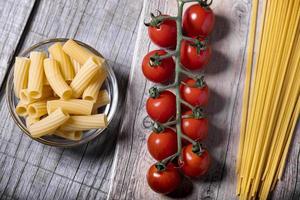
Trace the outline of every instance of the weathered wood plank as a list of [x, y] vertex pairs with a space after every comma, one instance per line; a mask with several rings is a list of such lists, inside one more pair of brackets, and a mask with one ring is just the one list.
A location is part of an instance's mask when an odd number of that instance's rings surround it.
[[298, 121], [298, 124], [294, 138], [293, 137], [292, 147], [289, 152], [289, 155], [282, 180], [278, 181], [277, 186], [274, 191], [272, 195], [272, 199], [277, 200], [285, 199], [298, 200], [300, 196], [300, 124]]
[[[201, 179], [193, 180], [193, 188], [191, 193], [182, 197], [184, 199], [220, 199], [224, 200], [233, 199], [238, 199], [235, 195], [236, 180], [235, 171], [235, 166], [239, 135], [239, 129], [242, 99], [242, 94], [244, 83], [244, 63], [251, 5], [251, 0], [238, 1], [226, 0], [221, 1], [215, 0], [212, 6], [217, 16], [216, 21], [216, 27], [211, 39], [213, 50], [212, 62], [205, 68], [206, 80], [212, 92], [210, 103], [207, 108], [210, 122], [209, 138], [205, 143], [212, 155], [213, 159], [213, 165], [208, 175]], [[125, 113], [121, 127], [120, 134], [118, 139], [116, 153], [114, 161], [114, 167], [112, 183], [109, 194], [109, 199], [170, 199], [173, 197], [159, 195], [150, 190], [146, 182], [145, 176], [149, 166], [155, 162], [150, 156], [147, 150], [146, 143], [148, 130], [143, 126], [143, 120], [146, 116], [145, 105], [148, 89], [153, 85], [145, 79], [141, 71], [140, 64], [145, 54], [149, 51], [156, 48], [148, 39], [147, 30], [142, 24], [143, 18], [156, 9], [169, 13], [174, 13], [176, 9], [174, 1], [145, 0], [145, 11], [141, 18], [139, 34], [135, 51], [131, 74], [126, 101]], [[275, 199], [294, 199], [299, 198], [299, 176], [294, 176], [299, 168], [299, 143], [295, 142], [288, 163], [284, 179], [277, 187], [273, 197]], [[300, 137], [298, 132], [296, 138]]]
[[[110, 176], [110, 170], [114, 152], [117, 129], [119, 123], [116, 119], [103, 135], [86, 145], [71, 149], [56, 148], [42, 145], [29, 139], [14, 124], [9, 115], [7, 106], [3, 97], [0, 102], [0, 118], [1, 122], [0, 131], [1, 135], [0, 146], [0, 157], [1, 161], [0, 166], [6, 175], [0, 183], [0, 198], [9, 197], [23, 199], [87, 199], [92, 198], [105, 199], [108, 191]], [[123, 101], [136, 37], [136, 29], [142, 5], [142, 1], [136, 1], [134, 5], [128, 0], [99, 0], [87, 1], [83, 0], [71, 1], [56, 0], [52, 1], [42, 0], [32, 21], [28, 33], [22, 46], [22, 50], [41, 40], [58, 37], [71, 37], [87, 43], [99, 50], [107, 59], [109, 63], [115, 70], [120, 87], [120, 100]]]
[[22, 35], [28, 19], [32, 11], [35, 1], [36, 0], [24, 0], [20, 1], [12, 0], [5, 1], [0, 1], [0, 59], [1, 57], [0, 64], [0, 85], [1, 87], [6, 71], [7, 67], [10, 63], [16, 50], [20, 39]]

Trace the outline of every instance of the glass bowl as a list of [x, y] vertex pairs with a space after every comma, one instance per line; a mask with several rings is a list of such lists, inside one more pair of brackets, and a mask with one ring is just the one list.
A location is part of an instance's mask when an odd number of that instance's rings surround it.
[[[15, 97], [13, 87], [13, 75], [14, 67], [12, 67], [9, 72], [8, 79], [6, 85], [6, 95], [10, 114], [15, 122], [22, 131], [28, 136], [34, 140], [47, 145], [59, 147], [71, 147], [83, 144], [88, 142], [92, 140], [102, 133], [107, 128], [101, 129], [92, 129], [83, 133], [82, 139], [78, 141], [74, 141], [65, 139], [55, 136], [48, 135], [40, 138], [33, 138], [26, 127], [25, 118], [18, 116], [15, 110], [15, 108], [18, 103], [18, 99]], [[107, 89], [110, 99], [110, 104], [102, 107], [99, 112], [103, 113], [103, 112], [107, 115], [108, 127], [115, 114], [117, 108], [118, 102], [118, 87], [116, 78], [112, 68], [107, 64], [108, 77], [107, 78], [101, 89]], [[65, 38], [56, 38], [43, 41], [36, 44], [25, 50], [20, 56], [25, 57], [29, 57], [29, 53], [32, 51], [43, 51], [47, 53], [48, 47], [57, 42], [65, 42], [69, 39]], [[96, 55], [103, 57], [100, 53], [93, 48], [86, 44], [82, 42], [75, 40], [76, 42], [84, 47]]]

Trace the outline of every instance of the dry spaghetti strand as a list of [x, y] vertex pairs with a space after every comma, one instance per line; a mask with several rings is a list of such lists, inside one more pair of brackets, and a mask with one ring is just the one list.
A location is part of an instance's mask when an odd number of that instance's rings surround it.
[[[292, 142], [293, 134], [299, 116], [300, 60], [300, 0], [294, 0], [288, 1], [280, 0], [262, 1], [264, 3], [262, 17], [261, 34], [258, 40], [255, 37], [257, 22], [257, 17], [258, 1], [253, 1], [251, 16], [250, 30], [248, 41], [248, 55], [246, 67], [245, 86], [243, 100], [243, 107], [240, 134], [240, 140], [236, 171], [237, 175], [237, 193], [241, 199], [267, 199], [270, 192], [276, 186], [276, 182], [281, 178], [288, 153], [289, 146]], [[256, 61], [253, 65], [253, 54], [254, 46], [259, 47]], [[252, 76], [252, 68], [254, 68], [254, 75]]]

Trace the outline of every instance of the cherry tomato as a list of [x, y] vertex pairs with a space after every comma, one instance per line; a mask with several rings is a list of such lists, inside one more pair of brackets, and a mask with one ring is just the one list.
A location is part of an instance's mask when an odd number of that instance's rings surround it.
[[160, 161], [176, 153], [177, 151], [177, 137], [176, 133], [172, 130], [168, 128], [161, 132], [160, 133], [152, 132], [150, 135], [147, 142], [148, 148], [148, 150], [152, 157], [157, 160]]
[[207, 150], [204, 150], [199, 156], [198, 154], [193, 152], [193, 146], [192, 144], [188, 144], [190, 145], [184, 147], [182, 151], [182, 160], [180, 164], [181, 164], [181, 169], [184, 174], [189, 177], [198, 177], [204, 175], [208, 170], [210, 166], [211, 162], [211, 158]]
[[178, 171], [173, 163], [169, 163], [166, 168], [165, 170], [159, 171], [154, 164], [149, 169], [147, 175], [147, 181], [152, 190], [153, 190], [158, 193], [167, 194], [173, 191], [178, 188], [181, 182], [181, 177]]
[[151, 24], [148, 28], [148, 33], [151, 40], [154, 43], [158, 46], [164, 48], [169, 48], [173, 49], [176, 47], [177, 37], [177, 33], [176, 22], [175, 20], [167, 19], [168, 20], [164, 20], [161, 22], [156, 26], [151, 26]]
[[142, 64], [142, 70], [145, 77], [149, 80], [156, 83], [161, 83], [165, 82], [171, 78], [173, 74], [175, 69], [175, 65], [174, 61], [171, 57], [162, 60], [156, 65], [149, 59], [154, 56], [159, 56], [167, 54], [167, 52], [163, 50], [155, 50], [150, 52], [144, 57]]
[[183, 39], [180, 54], [181, 52], [181, 64], [186, 68], [192, 70], [198, 70], [202, 68], [208, 63], [211, 57], [211, 49], [210, 45], [207, 45], [206, 49], [201, 50], [197, 50], [197, 48], [193, 43], [189, 41], [184, 40]]
[[[208, 122], [207, 118], [203, 118], [197, 119], [190, 117], [192, 118], [183, 118], [182, 121], [181, 126], [183, 134], [187, 135], [189, 137], [194, 140], [198, 141], [205, 140], [203, 139], [207, 138], [208, 132]], [[191, 109], [190, 111], [183, 112], [183, 115], [191, 115], [192, 113]]]
[[215, 16], [212, 10], [208, 7], [203, 7], [199, 4], [194, 4], [187, 8], [187, 9], [184, 14], [183, 19], [183, 30], [185, 34], [186, 35], [190, 37], [204, 36], [208, 36], [212, 31], [215, 23]]
[[187, 79], [183, 81], [186, 84], [181, 84], [180, 87], [180, 94], [182, 99], [194, 106], [204, 106], [208, 104], [209, 94], [209, 90], [207, 85], [205, 83], [202, 87], [198, 86], [196, 80], [195, 80], [191, 78], [187, 78]]
[[167, 90], [162, 92], [161, 92], [158, 97], [154, 98], [149, 97], [146, 103], [146, 109], [149, 116], [155, 121], [162, 123], [166, 122], [172, 118], [176, 116], [176, 96], [171, 92]]

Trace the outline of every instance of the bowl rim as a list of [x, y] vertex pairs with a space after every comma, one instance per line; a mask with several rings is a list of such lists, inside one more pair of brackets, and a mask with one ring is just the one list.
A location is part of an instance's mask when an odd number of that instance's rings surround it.
[[[8, 95], [10, 87], [8, 82], [13, 75], [14, 63], [10, 69], [7, 70], [9, 71], [8, 78], [6, 84], [6, 100], [8, 104], [8, 108], [9, 112], [15, 123], [21, 130], [25, 134], [32, 139], [40, 143], [51, 146], [58, 147], [73, 147], [81, 145], [91, 141], [97, 137], [108, 128], [112, 121], [115, 116], [116, 111], [119, 104], [119, 95], [118, 83], [114, 71], [106, 61], [107, 70], [110, 76], [111, 81], [113, 86], [113, 92], [111, 93], [115, 93], [118, 95], [115, 95], [112, 102], [110, 102], [110, 109], [108, 116], [107, 115], [108, 120], [108, 124], [106, 128], [100, 129], [95, 129], [95, 132], [85, 139], [77, 141], [70, 141], [70, 143], [59, 143], [43, 139], [44, 138], [33, 138], [26, 127], [22, 124], [20, 124], [17, 118], [21, 118], [11, 109], [14, 107], [9, 99], [10, 95]], [[104, 58], [102, 54], [88, 44], [72, 38], [52, 38], [43, 40], [31, 46], [17, 55], [25, 57], [32, 51], [37, 48], [43, 45], [54, 42], [65, 42], [70, 39], [74, 40], [76, 42], [90, 51], [96, 55]]]

